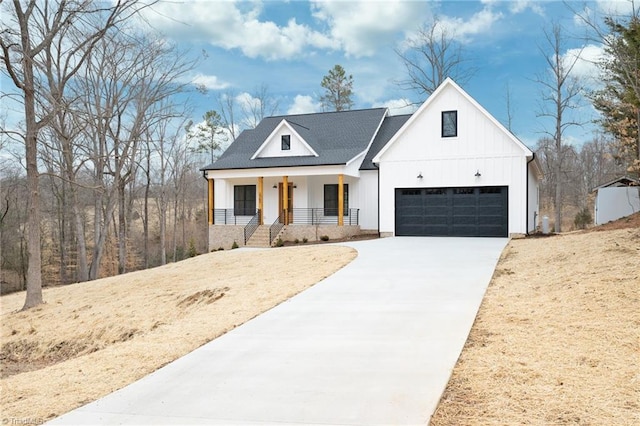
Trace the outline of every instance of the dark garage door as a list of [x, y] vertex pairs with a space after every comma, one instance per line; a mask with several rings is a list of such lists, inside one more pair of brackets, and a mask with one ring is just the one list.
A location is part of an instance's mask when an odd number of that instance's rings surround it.
[[418, 188], [396, 189], [395, 194], [395, 234], [399, 236], [453, 236], [508, 237], [508, 187], [496, 187], [427, 188]]

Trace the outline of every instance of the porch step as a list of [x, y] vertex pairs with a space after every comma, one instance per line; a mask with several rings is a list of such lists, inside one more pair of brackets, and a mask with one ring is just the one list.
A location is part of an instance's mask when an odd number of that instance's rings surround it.
[[270, 247], [271, 245], [269, 239], [269, 225], [260, 225], [256, 230], [250, 238], [246, 245], [248, 247]]

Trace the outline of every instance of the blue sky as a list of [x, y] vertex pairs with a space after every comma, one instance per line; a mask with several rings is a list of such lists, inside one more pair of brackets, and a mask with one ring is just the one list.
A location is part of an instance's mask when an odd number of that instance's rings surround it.
[[[552, 1], [335, 1], [331, 2], [283, 1], [238, 2], [206, 0], [164, 2], [146, 13], [148, 21], [168, 37], [195, 52], [207, 52], [191, 78], [210, 89], [205, 95], [194, 95], [196, 119], [209, 109], [218, 109], [217, 99], [221, 93], [231, 91], [247, 101], [258, 86], [266, 85], [270, 95], [278, 101], [280, 113], [304, 113], [322, 110], [317, 100], [322, 91], [320, 84], [322, 78], [336, 64], [341, 64], [354, 80], [354, 108], [389, 106], [395, 114], [410, 111], [397, 108], [409, 101], [419, 100], [416, 94], [400, 88], [396, 82], [406, 78], [406, 69], [394, 51], [402, 48], [420, 25], [429, 23], [436, 15], [463, 46], [470, 64], [477, 69], [474, 77], [462, 87], [502, 123], [507, 124], [507, 85], [511, 95], [512, 131], [531, 147], [544, 133], [546, 123], [539, 117], [541, 84], [534, 82], [547, 68], [541, 47], [546, 48], [543, 30], [555, 21], [562, 24], [567, 38], [563, 54], [569, 56], [583, 48], [584, 60], [577, 65], [575, 71], [589, 87], [594, 87], [597, 72], [592, 62], [601, 54], [601, 46], [584, 42], [585, 28], [565, 3]], [[608, 11], [613, 7], [620, 11], [631, 6], [626, 0], [616, 1], [566, 2], [575, 10]], [[587, 126], [570, 131], [569, 142], [579, 144], [591, 138], [594, 126]], [[580, 121], [593, 121], [595, 111], [586, 103], [575, 114]]]
[[[406, 78], [406, 70], [394, 50], [401, 49], [420, 26], [431, 21], [435, 15], [464, 47], [469, 64], [478, 70], [472, 79], [461, 86], [503, 124], [507, 123], [507, 85], [511, 93], [512, 131], [531, 148], [549, 125], [539, 118], [541, 85], [533, 81], [548, 69], [540, 47], [546, 47], [543, 30], [555, 21], [562, 24], [567, 37], [563, 52], [568, 57], [582, 49], [583, 59], [574, 70], [588, 88], [597, 86], [597, 71], [593, 64], [602, 52], [601, 45], [584, 42], [585, 27], [570, 9], [602, 13], [615, 9], [619, 13], [628, 13], [632, 5], [628, 0], [608, 1], [508, 1], [494, 0], [472, 1], [270, 1], [166, 0], [145, 11], [145, 20], [180, 46], [202, 58], [188, 79], [208, 88], [205, 94], [193, 92], [191, 98], [195, 105], [193, 118], [196, 123], [206, 110], [219, 110], [218, 99], [221, 94], [232, 92], [242, 101], [250, 102], [258, 86], [266, 85], [270, 96], [279, 102], [278, 114], [320, 112], [321, 79], [337, 63], [353, 76], [355, 109], [388, 106], [394, 114], [412, 112], [399, 106], [418, 100], [416, 94], [399, 88], [397, 81]], [[567, 142], [579, 144], [591, 138], [596, 127], [589, 125], [582, 128], [573, 128]], [[575, 119], [587, 122], [596, 118], [593, 109], [586, 103], [576, 113]]]

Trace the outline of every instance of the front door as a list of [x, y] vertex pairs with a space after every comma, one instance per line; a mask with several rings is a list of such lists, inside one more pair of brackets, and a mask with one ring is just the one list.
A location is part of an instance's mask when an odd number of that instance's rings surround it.
[[[288, 219], [284, 224], [289, 224], [293, 222], [293, 187], [294, 187], [293, 183], [288, 183], [288, 196], [287, 205], [288, 215]], [[279, 199], [278, 203], [279, 209], [279, 216], [281, 223], [283, 218], [282, 213], [284, 209], [283, 196], [283, 184], [281, 181], [279, 184]]]

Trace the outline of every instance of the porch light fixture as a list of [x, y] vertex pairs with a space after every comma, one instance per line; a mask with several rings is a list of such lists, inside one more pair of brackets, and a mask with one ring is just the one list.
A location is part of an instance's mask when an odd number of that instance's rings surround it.
[[476, 173], [475, 172], [475, 177], [478, 178], [482, 175], [481, 174], [478, 169]]
[[420, 171], [417, 177], [417, 179], [423, 179], [423, 176], [421, 172]]
[[294, 183], [293, 188], [297, 188], [297, 184], [296, 186]]
[[274, 184], [273, 187], [273, 189], [277, 189], [278, 188], [277, 184]]

